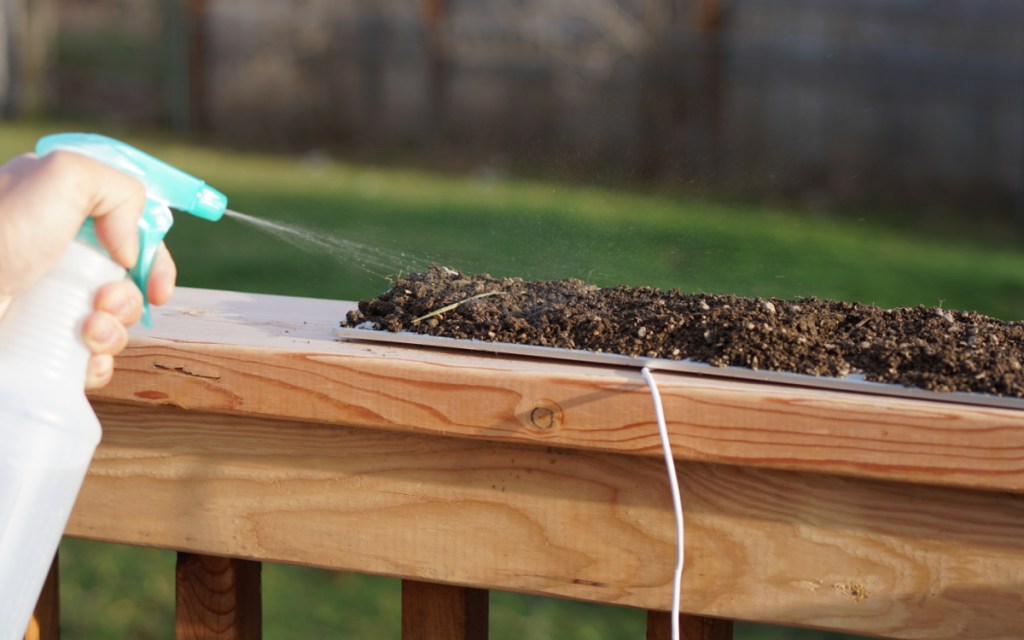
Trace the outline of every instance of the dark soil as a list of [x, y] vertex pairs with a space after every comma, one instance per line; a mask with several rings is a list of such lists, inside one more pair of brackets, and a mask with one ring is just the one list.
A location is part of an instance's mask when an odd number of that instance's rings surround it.
[[[521, 280], [467, 275], [434, 266], [426, 272], [410, 275], [376, 298], [361, 302], [342, 324], [351, 327], [371, 321], [378, 330], [405, 331], [453, 338], [515, 343], [710, 363], [716, 366], [732, 366], [836, 377], [859, 371], [868, 380], [912, 386], [934, 391], [962, 391], [1024, 398], [1024, 322], [1004, 322], [975, 313], [924, 307], [893, 309], [810, 298], [788, 300], [685, 293], [648, 288], [600, 288], [575, 279], [530, 282]], [[457, 303], [455, 308], [418, 320], [442, 308]]]

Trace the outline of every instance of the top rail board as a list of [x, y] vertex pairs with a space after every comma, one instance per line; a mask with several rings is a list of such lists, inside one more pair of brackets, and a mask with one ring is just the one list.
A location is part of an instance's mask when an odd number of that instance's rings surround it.
[[[636, 366], [386, 344], [340, 339], [333, 332], [353, 304], [349, 302], [181, 288], [169, 304], [156, 310], [154, 329], [135, 330], [128, 349], [118, 359], [114, 381], [93, 396], [96, 400], [173, 406], [208, 412], [612, 452], [654, 457], [661, 453], [649, 392]], [[659, 370], [656, 374], [661, 389], [676, 459], [1024, 493], [1024, 411], [1013, 408], [803, 386]]]
[[889, 396], [912, 398], [1024, 410], [1024, 399], [966, 392], [941, 393], [913, 387], [869, 381], [857, 373], [842, 378], [815, 376], [779, 371], [757, 370], [731, 366], [719, 367], [694, 361], [644, 357], [520, 344], [461, 339], [419, 334], [406, 331], [394, 332], [364, 328], [337, 327], [334, 335], [351, 340], [442, 349], [465, 350], [500, 355], [551, 359], [620, 367], [648, 368], [653, 371], [662, 371], [749, 381]]

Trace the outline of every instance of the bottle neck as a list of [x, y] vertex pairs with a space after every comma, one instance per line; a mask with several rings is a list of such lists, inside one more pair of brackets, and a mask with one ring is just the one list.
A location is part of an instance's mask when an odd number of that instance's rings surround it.
[[83, 389], [90, 352], [82, 339], [82, 322], [92, 310], [96, 290], [105, 283], [124, 277], [124, 270], [96, 250], [78, 243], [72, 243], [56, 266], [30, 290], [14, 297], [0, 321], [0, 366], [29, 375], [38, 375], [53, 384], [67, 385]]

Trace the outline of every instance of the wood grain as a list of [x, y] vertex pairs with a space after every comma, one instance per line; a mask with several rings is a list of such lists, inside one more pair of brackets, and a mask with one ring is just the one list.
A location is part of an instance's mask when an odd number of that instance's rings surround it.
[[24, 640], [59, 640], [61, 636], [60, 616], [59, 564], [57, 555], [55, 556], [43, 585], [40, 596], [24, 636]]
[[[177, 409], [98, 403], [105, 434], [68, 527], [72, 536], [393, 576], [409, 579], [499, 589], [665, 610], [670, 605], [674, 528], [664, 468], [658, 459], [627, 455], [213, 414]], [[687, 542], [682, 608], [686, 614], [820, 627], [899, 638], [995, 640], [1018, 637], [1024, 600], [1024, 496], [703, 463], [680, 463]]]
[[402, 640], [488, 640], [488, 627], [489, 595], [486, 590], [403, 579], [402, 586]]
[[[430, 349], [389, 347], [336, 340], [331, 331], [352, 303], [185, 289], [156, 318], [156, 329], [137, 333], [119, 362], [113, 383], [93, 397], [98, 401], [121, 401], [154, 406], [170, 405], [203, 412], [276, 418], [508, 442], [615, 452], [654, 458], [661, 454], [649, 395], [638, 371], [535, 359], [470, 355]], [[664, 373], [658, 373], [675, 458], [679, 459], [1024, 493], [1024, 411]]]
[[177, 559], [175, 629], [176, 640], [259, 640], [262, 635], [261, 563], [247, 560], [180, 552]]

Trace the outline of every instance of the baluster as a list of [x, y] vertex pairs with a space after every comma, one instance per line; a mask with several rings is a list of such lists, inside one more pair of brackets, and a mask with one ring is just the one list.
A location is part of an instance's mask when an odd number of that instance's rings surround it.
[[45, 581], [31, 620], [24, 636], [25, 640], [60, 640], [59, 589], [59, 576], [58, 557], [56, 554]]
[[177, 640], [221, 639], [226, 640], [260, 640], [262, 632], [261, 563], [252, 561], [179, 552], [176, 571], [176, 612], [175, 631]]
[[487, 590], [407, 580], [402, 581], [402, 640], [486, 640], [488, 635], [489, 595]]

